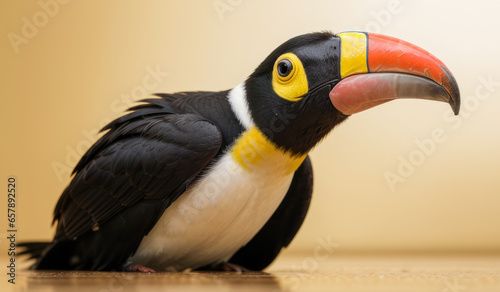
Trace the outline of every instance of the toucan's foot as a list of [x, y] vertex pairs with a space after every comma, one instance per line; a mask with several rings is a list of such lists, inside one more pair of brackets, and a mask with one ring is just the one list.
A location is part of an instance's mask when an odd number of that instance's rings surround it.
[[126, 268], [126, 271], [134, 272], [149, 273], [155, 273], [155, 270], [141, 265], [135, 264], [136, 265], [132, 265]]
[[228, 262], [224, 262], [214, 266], [214, 270], [225, 271], [235, 272], [240, 273], [248, 272], [252, 272], [252, 271], [244, 267], [234, 264]]

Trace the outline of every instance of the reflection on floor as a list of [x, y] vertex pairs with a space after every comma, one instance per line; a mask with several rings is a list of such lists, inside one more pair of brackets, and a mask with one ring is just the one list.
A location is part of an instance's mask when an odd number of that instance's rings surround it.
[[371, 255], [344, 255], [322, 256], [318, 255], [280, 257], [265, 273], [248, 273], [240, 274], [228, 272], [222, 273], [193, 272], [185, 273], [163, 273], [149, 274], [106, 272], [45, 272], [23, 271], [19, 272], [16, 284], [6, 286], [17, 291], [91, 291], [95, 292], [142, 291], [309, 291], [426, 291], [447, 292], [500, 291], [500, 255], [476, 255], [452, 256], [424, 255], [420, 256], [384, 255], [375, 256]]

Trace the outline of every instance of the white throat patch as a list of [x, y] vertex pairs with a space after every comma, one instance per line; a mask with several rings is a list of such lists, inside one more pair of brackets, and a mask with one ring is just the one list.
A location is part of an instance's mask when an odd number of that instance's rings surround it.
[[232, 109], [237, 118], [242, 126], [243, 126], [247, 129], [251, 128], [255, 124], [250, 113], [246, 96], [245, 82], [242, 82], [228, 92], [228, 99]]

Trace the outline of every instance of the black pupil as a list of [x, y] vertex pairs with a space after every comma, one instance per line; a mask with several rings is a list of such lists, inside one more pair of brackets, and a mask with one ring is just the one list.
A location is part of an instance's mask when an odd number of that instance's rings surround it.
[[289, 75], [292, 70], [292, 66], [291, 62], [287, 59], [283, 59], [285, 60], [281, 60], [278, 65], [278, 72], [280, 76], [285, 77]]

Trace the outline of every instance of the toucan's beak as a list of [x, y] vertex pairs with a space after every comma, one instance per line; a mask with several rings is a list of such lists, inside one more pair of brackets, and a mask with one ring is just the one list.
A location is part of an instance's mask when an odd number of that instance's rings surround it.
[[341, 59], [340, 63], [341, 81], [334, 86], [330, 93], [330, 100], [337, 109], [344, 114], [351, 115], [392, 100], [402, 98], [413, 98], [443, 101], [450, 104], [455, 114], [459, 114], [460, 102], [460, 92], [454, 77], [445, 65], [438, 59], [424, 50], [416, 46], [398, 39], [377, 34], [352, 32], [338, 34], [341, 40]]

